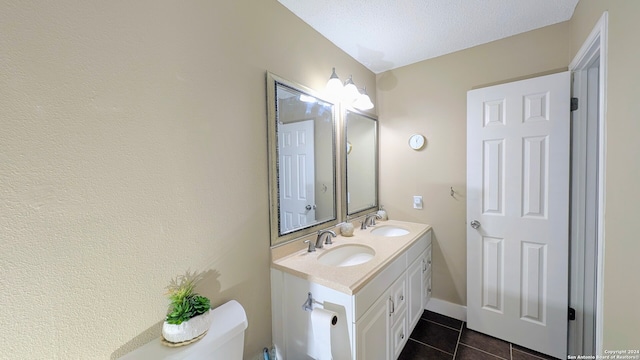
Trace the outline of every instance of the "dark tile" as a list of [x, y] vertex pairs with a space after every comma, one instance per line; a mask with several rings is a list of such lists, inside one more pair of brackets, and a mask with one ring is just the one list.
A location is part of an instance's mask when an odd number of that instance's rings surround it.
[[456, 352], [455, 359], [458, 360], [499, 360], [499, 358], [476, 349], [467, 346], [463, 344], [459, 344]]
[[456, 329], [460, 329], [461, 325], [462, 325], [462, 321], [443, 315], [427, 310], [425, 310], [422, 315], [422, 319], [433, 321], [446, 326]]
[[446, 352], [450, 354], [453, 354], [455, 350], [459, 335], [459, 331], [456, 331], [444, 326], [428, 321], [420, 319], [416, 326], [410, 337], [410, 338], [429, 345]]
[[410, 338], [397, 360], [420, 360], [427, 359], [432, 360], [452, 360], [453, 356], [451, 355], [433, 348], [419, 343], [411, 339]]
[[[516, 351], [518, 351], [519, 352], [518, 356], [523, 356], [532, 355], [535, 357], [521, 357], [518, 359], [533, 359], [540, 360], [538, 359], [552, 360], [556, 360], [557, 358], [544, 354], [535, 351], [515, 344], [512, 344], [514, 352], [514, 359], [516, 359]], [[524, 355], [519, 354], [524, 352]]]
[[469, 329], [465, 326], [462, 331], [462, 334], [460, 338], [460, 343], [462, 343], [505, 359], [510, 359], [510, 346], [508, 342], [483, 334]]
[[512, 360], [539, 360], [541, 359], [535, 356], [513, 349], [512, 354]]

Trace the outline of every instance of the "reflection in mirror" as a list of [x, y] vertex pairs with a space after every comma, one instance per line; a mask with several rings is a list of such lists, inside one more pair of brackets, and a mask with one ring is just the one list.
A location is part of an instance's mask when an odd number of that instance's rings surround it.
[[376, 209], [378, 205], [377, 194], [377, 171], [378, 165], [377, 148], [377, 120], [373, 117], [350, 110], [346, 110], [344, 119], [346, 126], [346, 187], [347, 215], [351, 216]]
[[302, 236], [317, 230], [321, 226], [329, 226], [337, 222], [336, 190], [335, 133], [334, 105], [315, 96], [312, 91], [299, 85], [288, 82], [268, 73], [269, 141], [270, 163], [271, 223], [272, 245]]

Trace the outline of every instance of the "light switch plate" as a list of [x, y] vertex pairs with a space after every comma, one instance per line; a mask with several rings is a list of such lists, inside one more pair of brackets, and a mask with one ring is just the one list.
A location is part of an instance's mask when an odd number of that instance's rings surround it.
[[422, 196], [413, 196], [413, 208], [416, 209], [422, 209], [423, 207], [423, 205]]

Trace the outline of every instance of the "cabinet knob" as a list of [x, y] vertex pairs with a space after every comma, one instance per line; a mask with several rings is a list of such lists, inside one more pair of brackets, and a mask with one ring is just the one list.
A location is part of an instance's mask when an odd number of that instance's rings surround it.
[[403, 332], [400, 337], [402, 338], [400, 339], [404, 339], [405, 336]]
[[400, 297], [401, 302], [402, 301], [404, 300], [404, 296], [402, 294]]

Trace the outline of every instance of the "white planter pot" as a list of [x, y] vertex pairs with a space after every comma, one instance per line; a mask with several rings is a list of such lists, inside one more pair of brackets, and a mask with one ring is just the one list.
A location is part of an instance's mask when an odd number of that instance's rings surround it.
[[168, 324], [165, 320], [162, 330], [162, 335], [167, 342], [176, 343], [184, 342], [195, 338], [201, 335], [209, 329], [213, 320], [211, 309], [205, 313], [190, 319], [178, 325], [172, 324]]

